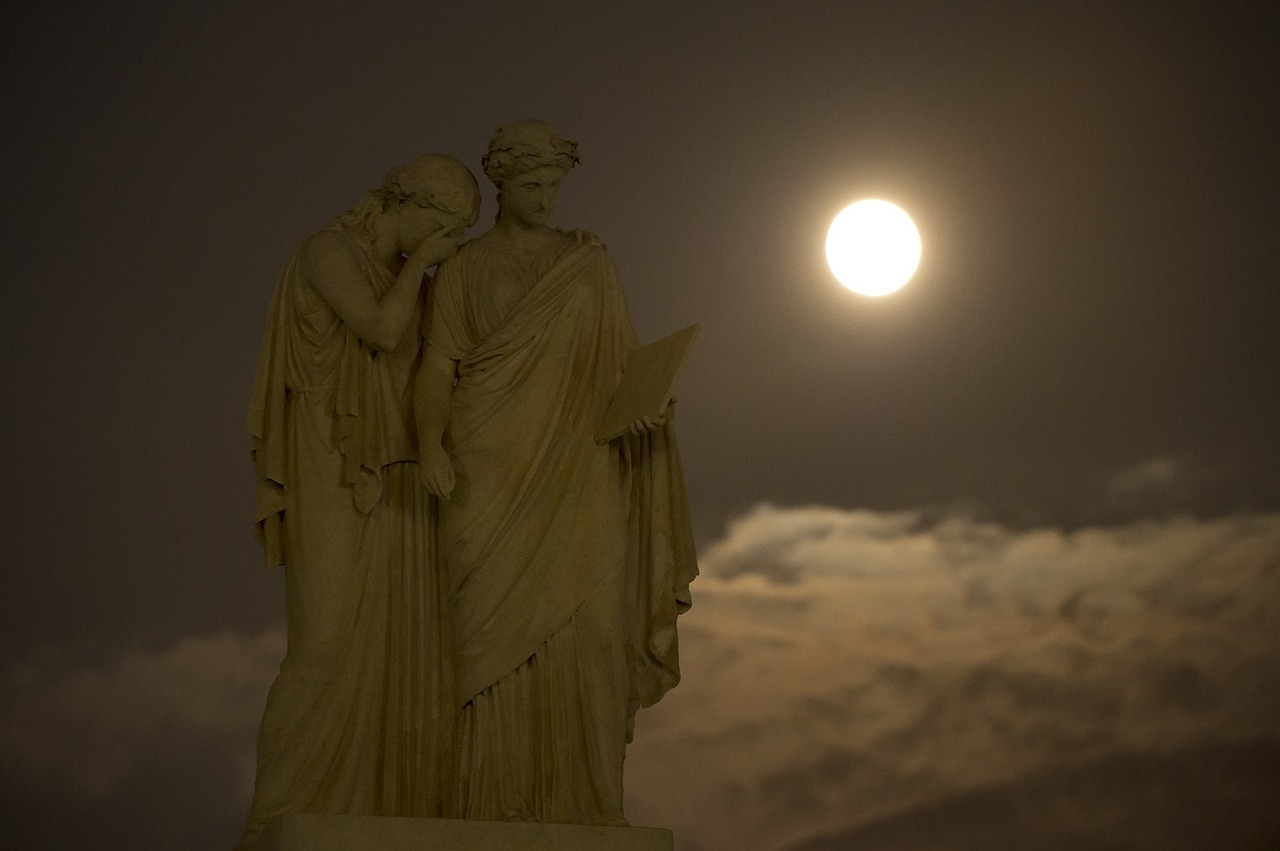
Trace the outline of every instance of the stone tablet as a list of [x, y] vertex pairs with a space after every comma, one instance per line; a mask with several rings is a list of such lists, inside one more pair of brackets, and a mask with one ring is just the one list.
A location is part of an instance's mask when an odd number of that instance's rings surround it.
[[699, 325], [692, 325], [667, 337], [633, 351], [627, 359], [621, 383], [614, 395], [597, 431], [596, 442], [605, 443], [629, 432], [633, 423], [646, 417], [656, 418], [662, 415], [673, 396], [676, 382], [699, 329]]

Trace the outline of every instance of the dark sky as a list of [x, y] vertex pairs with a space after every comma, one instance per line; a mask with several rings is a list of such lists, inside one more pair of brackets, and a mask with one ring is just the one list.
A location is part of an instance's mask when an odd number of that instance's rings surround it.
[[[1006, 835], [1124, 836], [1177, 810], [1209, 838], [1187, 847], [1267, 847], [1280, 833], [1264, 802], [1280, 789], [1280, 332], [1280, 100], [1274, 12], [1264, 3], [831, 2], [454, 4], [220, 3], [207, 8], [130, 2], [23, 8], [5, 24], [1, 85], [5, 122], [2, 370], [7, 590], [0, 616], [5, 821], [37, 847], [143, 847], [229, 848], [243, 819], [245, 767], [265, 689], [280, 654], [281, 576], [263, 573], [250, 529], [252, 479], [242, 420], [271, 288], [295, 244], [419, 152], [451, 152], [476, 170], [492, 129], [512, 119], [542, 116], [579, 141], [582, 164], [566, 181], [555, 223], [597, 232], [610, 248], [644, 340], [698, 321], [703, 330], [680, 387], [679, 424], [704, 571], [686, 622], [686, 683], [652, 713], [628, 760], [632, 820], [676, 827], [680, 850], [934, 847], [904, 824], [997, 845], [966, 812], [1011, 812]], [[924, 239], [921, 269], [904, 291], [876, 301], [847, 293], [824, 267], [825, 227], [843, 206], [864, 196], [891, 199], [913, 215]], [[1199, 776], [1218, 777], [1202, 818], [1184, 803]], [[1094, 817], [1071, 822], [1043, 802], [1071, 796]], [[496, 209], [485, 182], [484, 226]]]

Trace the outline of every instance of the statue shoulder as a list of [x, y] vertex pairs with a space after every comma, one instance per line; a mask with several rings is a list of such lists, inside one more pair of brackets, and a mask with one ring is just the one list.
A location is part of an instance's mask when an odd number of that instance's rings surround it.
[[477, 251], [479, 239], [475, 238], [460, 244], [454, 254], [440, 262], [429, 280], [434, 284], [440, 287], [446, 281], [461, 277], [472, 262]]
[[482, 249], [485, 241], [484, 237], [488, 234], [484, 234], [478, 237], [464, 241], [458, 247], [455, 254], [441, 262], [444, 263], [451, 263], [455, 262], [460, 258], [471, 256], [478, 250]]
[[312, 291], [331, 306], [341, 299], [344, 291], [368, 288], [371, 275], [376, 274], [372, 257], [362, 250], [362, 244], [351, 234], [341, 227], [328, 227], [311, 234], [301, 243], [295, 256], [301, 295], [305, 298], [306, 291]]
[[328, 268], [335, 264], [345, 265], [356, 262], [359, 255], [359, 247], [352, 236], [339, 227], [326, 227], [311, 234], [303, 240], [298, 249], [305, 268], [317, 270]]
[[590, 232], [578, 229], [567, 231], [561, 231], [564, 235], [578, 245], [589, 245], [598, 247], [602, 251], [606, 251], [607, 249], [603, 241], [596, 235]]

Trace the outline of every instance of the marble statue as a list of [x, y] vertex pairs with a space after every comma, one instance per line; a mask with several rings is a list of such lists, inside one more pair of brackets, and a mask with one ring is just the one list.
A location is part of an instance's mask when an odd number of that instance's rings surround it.
[[478, 213], [478, 186], [468, 169], [450, 156], [426, 155], [388, 173], [382, 185], [297, 247], [275, 290], [261, 350], [248, 419], [257, 478], [256, 519], [269, 566], [285, 566], [288, 649], [267, 701], [259, 736], [256, 784], [243, 847], [254, 845], [269, 818], [288, 812], [442, 817], [452, 784], [446, 767], [453, 763], [454, 700], [451, 695], [452, 659], [445, 609], [448, 591], [444, 570], [432, 569], [437, 557], [435, 503], [419, 482], [412, 391], [421, 356], [425, 271], [453, 254]]
[[484, 172], [497, 187], [500, 215], [494, 227], [442, 262], [430, 290], [425, 346], [415, 396], [422, 482], [440, 501], [439, 547], [447, 568], [456, 662], [457, 744], [455, 818], [623, 826], [622, 765], [636, 710], [657, 701], [679, 678], [676, 617], [690, 605], [689, 586], [697, 571], [687, 502], [671, 416], [641, 417], [622, 437], [599, 444], [594, 434], [637, 341], [613, 264], [602, 243], [587, 233], [552, 229], [548, 224], [563, 177], [578, 161], [577, 146], [543, 121], [520, 121], [498, 129], [483, 160]]

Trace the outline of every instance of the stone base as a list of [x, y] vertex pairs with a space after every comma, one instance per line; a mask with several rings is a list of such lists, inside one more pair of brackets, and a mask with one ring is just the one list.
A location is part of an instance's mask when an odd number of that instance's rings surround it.
[[254, 851], [673, 851], [673, 833], [664, 829], [625, 827], [606, 827], [515, 822], [497, 822], [364, 816], [290, 814], [273, 818]]

